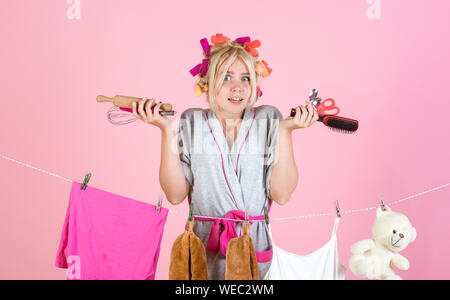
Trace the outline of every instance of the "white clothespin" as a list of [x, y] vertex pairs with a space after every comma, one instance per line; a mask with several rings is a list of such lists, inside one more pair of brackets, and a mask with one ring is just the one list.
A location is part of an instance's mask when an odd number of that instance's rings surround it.
[[336, 214], [338, 218], [341, 218], [341, 216], [339, 204], [338, 200], [336, 200], [335, 203], [336, 210]]
[[160, 211], [161, 206], [164, 198], [162, 194], [161, 193], [158, 197], [158, 199], [156, 211], [159, 213]]
[[383, 200], [383, 196], [381, 192], [379, 194], [379, 198], [381, 205], [383, 211], [386, 211], [385, 205]]

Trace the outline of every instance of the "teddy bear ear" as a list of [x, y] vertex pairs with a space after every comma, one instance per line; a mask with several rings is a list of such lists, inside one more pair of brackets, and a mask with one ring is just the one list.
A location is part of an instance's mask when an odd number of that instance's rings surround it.
[[385, 214], [390, 213], [393, 211], [386, 205], [384, 205], [384, 207], [380, 205], [377, 209], [376, 212], [376, 217], [379, 217]]
[[411, 231], [411, 238], [410, 242], [412, 242], [416, 239], [417, 235], [416, 229], [414, 228], [412, 228]]

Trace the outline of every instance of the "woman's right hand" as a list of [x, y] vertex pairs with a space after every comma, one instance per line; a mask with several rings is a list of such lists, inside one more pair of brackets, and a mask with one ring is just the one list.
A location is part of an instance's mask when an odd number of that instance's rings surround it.
[[[143, 99], [137, 102], [133, 102], [132, 105], [133, 114], [144, 122], [154, 125], [160, 128], [162, 131], [171, 129], [173, 121], [165, 116], [161, 116], [159, 113], [160, 106], [162, 105], [162, 102], [157, 103], [152, 99], [147, 99], [145, 100]], [[156, 104], [154, 108], [153, 113], [151, 107], [155, 105]]]

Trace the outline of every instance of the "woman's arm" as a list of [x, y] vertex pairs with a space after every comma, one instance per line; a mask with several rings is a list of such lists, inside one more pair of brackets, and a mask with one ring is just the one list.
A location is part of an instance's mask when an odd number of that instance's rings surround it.
[[[160, 184], [165, 194], [168, 201], [173, 205], [179, 204], [185, 199], [189, 192], [190, 185], [185, 176], [181, 162], [175, 136], [173, 133], [173, 121], [164, 116], [164, 117], [159, 114], [159, 109], [162, 104], [160, 101], [157, 105], [153, 99], [142, 100], [137, 103], [135, 102], [132, 103], [133, 114], [138, 118], [145, 122], [156, 126], [160, 128], [162, 136], [161, 141], [161, 158], [159, 176]], [[153, 111], [150, 108], [156, 105]]]
[[298, 183], [298, 172], [294, 158], [292, 136], [292, 130], [284, 128], [283, 126], [279, 126], [278, 133], [277, 145], [275, 149], [275, 157], [270, 180], [270, 196], [277, 204], [283, 205], [288, 202]]
[[295, 117], [288, 117], [279, 123], [277, 145], [275, 151], [275, 159], [270, 180], [270, 196], [275, 202], [281, 205], [286, 204], [289, 200], [298, 183], [298, 172], [294, 158], [292, 138], [292, 134], [293, 130], [301, 128], [307, 128], [319, 119], [316, 108], [309, 103], [305, 106], [298, 106], [296, 109], [296, 113]]
[[161, 160], [159, 174], [159, 181], [168, 201], [173, 205], [180, 204], [187, 196], [189, 192], [190, 186], [189, 182], [185, 177], [184, 171], [182, 166], [178, 149], [176, 146], [176, 139], [171, 128], [161, 130], [162, 135], [161, 144]]

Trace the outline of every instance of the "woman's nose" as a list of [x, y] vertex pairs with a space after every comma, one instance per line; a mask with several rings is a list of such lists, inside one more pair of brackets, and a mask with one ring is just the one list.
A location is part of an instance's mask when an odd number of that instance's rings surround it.
[[231, 91], [234, 92], [239, 92], [243, 90], [244, 88], [243, 83], [239, 81], [235, 82], [234, 81], [231, 87]]
[[236, 83], [234, 84], [233, 84], [231, 88], [232, 92], [239, 92], [245, 89], [244, 88], [244, 87], [242, 83]]

